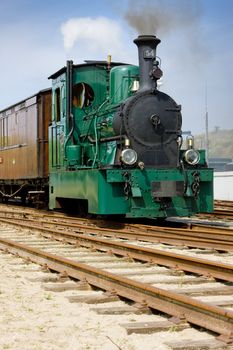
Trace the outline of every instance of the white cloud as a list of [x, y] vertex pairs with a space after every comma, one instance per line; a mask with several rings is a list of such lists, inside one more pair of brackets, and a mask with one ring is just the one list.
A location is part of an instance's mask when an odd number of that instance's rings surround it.
[[122, 39], [124, 36], [123, 31], [121, 28], [120, 22], [103, 17], [92, 18], [88, 17], [84, 17], [82, 18], [72, 18], [67, 21], [61, 25], [61, 31], [63, 36], [64, 48], [68, 51], [74, 48], [74, 47], [77, 42], [91, 52], [95, 52], [102, 51], [104, 54], [108, 51], [114, 53], [118, 52], [122, 47]]

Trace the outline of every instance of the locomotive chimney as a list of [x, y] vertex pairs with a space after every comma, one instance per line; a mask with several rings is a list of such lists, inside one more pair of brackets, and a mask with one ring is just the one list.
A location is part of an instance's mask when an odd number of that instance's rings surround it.
[[141, 35], [133, 41], [138, 46], [139, 66], [139, 72], [140, 76], [139, 85], [139, 91], [148, 90], [154, 90], [157, 85], [157, 80], [162, 76], [162, 72], [156, 65], [156, 48], [160, 41], [156, 36], [152, 35]]

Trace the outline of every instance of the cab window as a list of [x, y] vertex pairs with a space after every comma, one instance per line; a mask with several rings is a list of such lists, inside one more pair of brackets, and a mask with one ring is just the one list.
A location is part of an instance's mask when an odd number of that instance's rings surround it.
[[93, 101], [94, 99], [94, 92], [90, 85], [87, 84], [83, 82], [76, 84], [73, 87], [72, 96], [73, 106], [78, 108], [82, 108], [89, 107]]
[[59, 122], [61, 118], [61, 97], [60, 88], [56, 88], [55, 93], [55, 117], [57, 122]]

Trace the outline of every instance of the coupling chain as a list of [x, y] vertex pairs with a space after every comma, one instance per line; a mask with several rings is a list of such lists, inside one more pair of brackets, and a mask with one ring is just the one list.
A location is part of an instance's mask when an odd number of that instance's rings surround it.
[[191, 186], [193, 194], [194, 194], [195, 199], [197, 199], [200, 192], [200, 173], [198, 171], [194, 171], [192, 174], [194, 180]]
[[124, 172], [126, 173], [123, 173], [123, 177], [125, 178], [124, 191], [124, 193], [127, 201], [129, 199], [131, 192], [131, 187], [130, 176], [128, 172]]

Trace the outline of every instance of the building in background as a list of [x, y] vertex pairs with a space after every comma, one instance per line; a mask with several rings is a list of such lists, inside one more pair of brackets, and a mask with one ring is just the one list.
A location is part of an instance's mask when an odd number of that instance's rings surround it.
[[214, 175], [214, 199], [224, 200], [228, 200], [233, 201], [233, 171], [227, 171], [223, 172], [215, 172]]
[[212, 158], [209, 158], [209, 166], [215, 169], [213, 170], [217, 172], [222, 171], [233, 171], [233, 162], [231, 158], [225, 158], [216, 157]]

